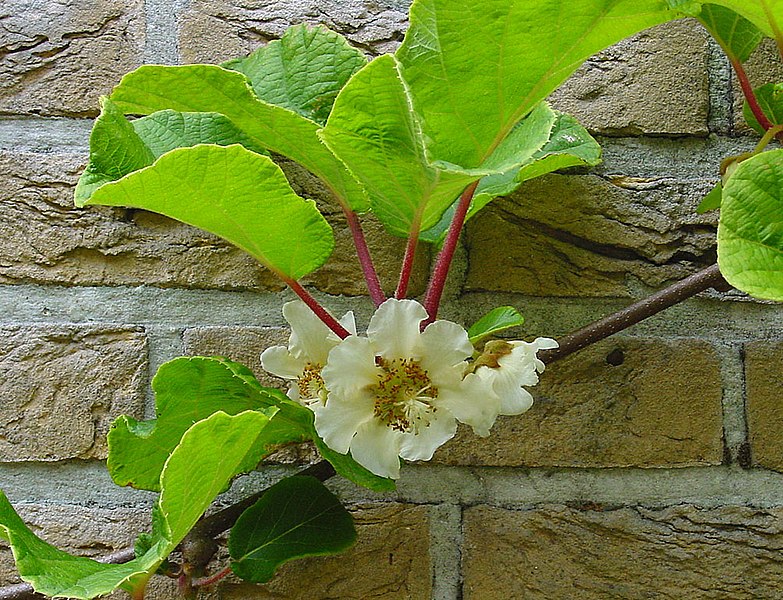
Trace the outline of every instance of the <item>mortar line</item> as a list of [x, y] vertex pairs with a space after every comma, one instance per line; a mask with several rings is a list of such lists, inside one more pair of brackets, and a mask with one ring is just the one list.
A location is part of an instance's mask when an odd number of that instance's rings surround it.
[[717, 42], [711, 37], [708, 41], [707, 58], [707, 70], [709, 103], [708, 126], [710, 132], [728, 136], [732, 129], [733, 91], [731, 86], [732, 78], [732, 73], [729, 61]]
[[190, 3], [186, 0], [144, 0], [144, 12], [146, 20], [146, 37], [143, 58], [144, 63], [175, 65], [180, 63], [179, 32], [180, 16]]
[[432, 577], [432, 600], [459, 600], [461, 583], [462, 514], [460, 505], [445, 503], [430, 505], [429, 510], [429, 521], [431, 569]]
[[747, 455], [749, 447], [747, 421], [745, 411], [745, 381], [744, 364], [741, 344], [731, 343], [715, 345], [720, 357], [721, 368], [723, 427], [725, 448], [729, 464], [737, 464], [741, 467], [746, 468], [750, 466], [747, 460]]

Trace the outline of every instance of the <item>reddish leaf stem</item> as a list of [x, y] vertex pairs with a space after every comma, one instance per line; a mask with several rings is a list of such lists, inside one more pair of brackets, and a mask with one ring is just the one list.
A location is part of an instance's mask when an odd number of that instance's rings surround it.
[[764, 113], [759, 104], [744, 68], [739, 60], [732, 58], [731, 63], [734, 70], [737, 75], [742, 91], [748, 103], [750, 109], [756, 119], [765, 130], [769, 130], [772, 126], [772, 124]]
[[292, 279], [283, 277], [284, 281], [315, 314], [336, 334], [343, 339], [347, 338], [351, 333], [346, 329], [322, 306], [318, 302], [313, 296], [296, 281]]
[[386, 299], [370, 254], [362, 228], [356, 213], [346, 207], [342, 208], [352, 235], [357, 254], [371, 299], [376, 307], [380, 306]]
[[212, 575], [211, 576], [198, 579], [194, 579], [190, 584], [194, 587], [200, 587], [212, 585], [218, 582], [230, 574], [232, 571], [230, 566], [228, 566], [223, 569]]
[[395, 292], [395, 298], [402, 299], [406, 297], [419, 237], [419, 227], [412, 227], [413, 232], [409, 236], [402, 265], [397, 288]]
[[465, 220], [471, 202], [479, 182], [477, 180], [466, 188], [460, 197], [450, 226], [441, 251], [436, 260], [425, 296], [424, 306], [428, 313], [429, 317], [421, 326], [425, 326], [436, 319], [439, 306], [448, 273]]

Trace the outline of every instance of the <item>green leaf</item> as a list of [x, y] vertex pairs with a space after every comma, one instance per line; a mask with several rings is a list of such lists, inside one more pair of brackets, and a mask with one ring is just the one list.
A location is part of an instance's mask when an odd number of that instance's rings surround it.
[[263, 148], [241, 132], [224, 116], [216, 113], [185, 113], [169, 110], [163, 111], [129, 122], [120, 110], [107, 98], [102, 98], [102, 112], [96, 121], [90, 136], [90, 160], [76, 187], [75, 203], [82, 206], [99, 187], [148, 166], [165, 153], [177, 148], [194, 146], [203, 143], [225, 145], [238, 143], [255, 152], [266, 153]]
[[696, 210], [697, 214], [702, 214], [706, 212], [720, 208], [722, 195], [722, 186], [719, 182], [701, 201]]
[[697, 18], [719, 44], [730, 59], [743, 63], [747, 60], [763, 38], [762, 32], [751, 22], [735, 12], [723, 6], [712, 4], [705, 4]]
[[724, 185], [718, 234], [718, 260], [721, 272], [730, 284], [758, 298], [783, 301], [783, 149], [760, 154], [742, 162]]
[[88, 202], [92, 205], [125, 206], [153, 211], [216, 234], [249, 253], [283, 279], [298, 279], [321, 266], [331, 254], [334, 243], [331, 228], [312, 202], [295, 195], [279, 167], [267, 157], [256, 154], [238, 145], [228, 146], [200, 145], [175, 150], [164, 155], [152, 165], [96, 190]]
[[369, 192], [373, 212], [391, 233], [405, 237], [421, 228], [425, 229], [435, 224], [443, 212], [476, 176], [462, 173], [450, 173], [428, 164], [418, 124], [412, 110], [393, 55], [384, 55], [374, 60], [353, 77], [339, 94], [326, 127], [319, 133], [327, 145], [344, 163]]
[[[572, 116], [552, 110], [555, 117], [549, 141], [541, 148], [535, 152], [527, 162], [504, 173], [488, 175], [482, 178], [470, 206], [465, 221], [469, 220], [496, 197], [510, 194], [525, 181], [561, 169], [578, 166], [595, 166], [601, 162], [601, 148], [583, 126]], [[456, 205], [456, 200], [443, 215], [438, 223], [420, 235], [420, 240], [441, 245], [443, 242], [454, 214]]]
[[[779, 32], [783, 23], [783, 0], [710, 0], [706, 2], [699, 1], [698, 4], [705, 5], [719, 5], [732, 10], [751, 22], [767, 36], [774, 38], [776, 37], [776, 32]], [[694, 4], [697, 2], [689, 3], [687, 4]]]
[[335, 554], [346, 550], [355, 542], [356, 533], [351, 515], [334, 495], [319, 481], [313, 477], [295, 476], [284, 479], [267, 490], [259, 501], [241, 515], [232, 529], [228, 545], [233, 572], [243, 579], [258, 583], [269, 582], [278, 567], [285, 562], [299, 558]]
[[[119, 587], [131, 592], [138, 592], [167, 556], [172, 552], [214, 499], [235, 476], [260, 460], [258, 438], [270, 418], [262, 412], [248, 411], [235, 416], [218, 413], [193, 425], [170, 456], [161, 475], [161, 495], [154, 509], [153, 532], [144, 543], [148, 549], [142, 556], [122, 565], [103, 564], [88, 558], [72, 556], [53, 547], [33, 534], [13, 509], [5, 496], [0, 491], [0, 537], [10, 542], [21, 578], [32, 584], [36, 591], [45, 595], [82, 599], [89, 599], [107, 594]], [[267, 409], [270, 414], [277, 409]]]
[[272, 41], [246, 57], [226, 62], [223, 67], [244, 73], [249, 79], [257, 97], [265, 102], [286, 108], [318, 123], [325, 123], [337, 94], [353, 74], [366, 64], [367, 60], [361, 52], [349, 45], [344, 37], [322, 26], [311, 28], [303, 24], [289, 28], [279, 40]]
[[108, 435], [109, 452], [107, 466], [115, 483], [159, 492], [160, 475], [167, 459], [192, 424], [206, 418], [219, 411], [232, 415], [249, 410], [261, 410], [271, 407], [280, 408], [259, 438], [264, 454], [273, 450], [280, 444], [309, 440], [311, 436], [311, 418], [309, 410], [291, 401], [278, 390], [262, 387], [246, 367], [222, 358], [192, 357], [181, 357], [161, 365], [151, 384], [156, 396], [156, 420], [138, 421], [126, 415], [120, 416], [113, 424]]
[[368, 206], [366, 193], [336, 157], [322, 144], [317, 135], [320, 125], [288, 109], [261, 101], [254, 93], [247, 78], [243, 74], [213, 65], [191, 65], [177, 66], [145, 65], [124, 76], [110, 97], [125, 114], [148, 114], [167, 109], [188, 112], [202, 112], [219, 113], [226, 117], [239, 129], [263, 147], [294, 160], [323, 180], [338, 199], [357, 211], [365, 211]]
[[410, 25], [402, 45], [397, 51], [402, 75], [410, 90], [414, 110], [420, 115], [430, 159], [472, 168], [479, 167], [494, 151], [516, 124], [594, 53], [641, 30], [670, 19], [676, 15], [663, 0], [492, 0], [415, 0], [411, 9]]
[[[772, 125], [778, 125], [783, 124], [783, 84], [779, 83], [769, 83], [755, 89], [754, 92], [758, 101], [762, 111], [769, 120]], [[747, 123], [759, 134], [763, 135], [767, 132], [760, 124], [751, 110], [746, 99], [743, 108], [743, 115]]]
[[317, 434], [313, 427], [313, 440], [321, 456], [331, 464], [337, 473], [356, 484], [378, 492], [394, 491], [396, 488], [395, 480], [378, 476], [373, 473], [355, 461], [350, 454], [341, 454], [329, 448]]
[[490, 335], [494, 335], [500, 332], [510, 328], [522, 325], [524, 322], [524, 318], [513, 306], [502, 306], [494, 309], [482, 317], [471, 326], [468, 331], [469, 339], [474, 346]]

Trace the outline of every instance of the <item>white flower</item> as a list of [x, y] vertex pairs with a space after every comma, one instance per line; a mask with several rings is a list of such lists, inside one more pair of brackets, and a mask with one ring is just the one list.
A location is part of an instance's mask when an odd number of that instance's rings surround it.
[[516, 415], [527, 411], [532, 405], [533, 399], [529, 392], [521, 386], [534, 386], [539, 382], [538, 374], [544, 371], [545, 365], [536, 355], [539, 350], [557, 348], [559, 343], [549, 338], [538, 338], [532, 342], [516, 341], [509, 342], [500, 340], [488, 342], [481, 357], [477, 358], [475, 374], [491, 384], [493, 390], [501, 400], [499, 415]]
[[[288, 393], [289, 397], [307, 406], [315, 403], [320, 404], [326, 402], [326, 392], [320, 372], [326, 363], [329, 352], [342, 340], [333, 332], [301, 300], [285, 303], [282, 310], [284, 317], [290, 325], [292, 330], [287, 347], [283, 346], [276, 346], [266, 349], [261, 356], [261, 362], [264, 369], [277, 376], [292, 381]], [[354, 313], [348, 312], [339, 322], [351, 332], [355, 332]]]
[[478, 433], [486, 435], [497, 415], [500, 405], [488, 382], [473, 374], [465, 375], [468, 358], [472, 356], [473, 348], [464, 329], [449, 321], [436, 321], [420, 332], [420, 325], [427, 316], [426, 310], [415, 301], [390, 299], [381, 305], [371, 319], [366, 337], [350, 336], [332, 349], [321, 375], [329, 394], [326, 404], [312, 404], [317, 432], [328, 446], [343, 454], [350, 452], [355, 460], [377, 475], [395, 478], [399, 476], [399, 457], [409, 460], [430, 460], [436, 448], [455, 435], [457, 420], [471, 425]]

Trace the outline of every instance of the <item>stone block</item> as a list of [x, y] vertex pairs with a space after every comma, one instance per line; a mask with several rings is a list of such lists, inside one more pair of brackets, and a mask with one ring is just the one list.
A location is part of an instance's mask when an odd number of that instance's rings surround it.
[[783, 510], [733, 506], [705, 509], [690, 505], [655, 508], [634, 507], [581, 509], [559, 505], [546, 505], [534, 509], [517, 511], [485, 506], [469, 507], [465, 513], [465, 545], [463, 551], [464, 600], [506, 599], [511, 600], [603, 600], [610, 598], [637, 600], [656, 598], [696, 600], [778, 598], [783, 584], [783, 562], [779, 559], [783, 545]]
[[694, 209], [712, 186], [706, 181], [679, 182], [671, 179], [652, 179], [618, 176], [605, 179], [592, 175], [549, 175], [524, 183], [511, 197], [498, 199], [468, 224], [466, 241], [468, 256], [465, 290], [516, 292], [534, 296], [605, 297], [630, 295], [628, 286], [631, 281], [639, 281], [647, 286], [658, 287], [669, 281], [677, 280], [714, 262], [716, 216], [712, 214], [697, 215]]
[[550, 467], [673, 467], [720, 464], [722, 459], [722, 393], [719, 358], [714, 348], [702, 341], [681, 339], [667, 340], [622, 338], [606, 340], [550, 365], [544, 373], [538, 386], [530, 389], [536, 400], [528, 413], [512, 417], [500, 417], [488, 438], [480, 438], [467, 428], [461, 428], [456, 438], [436, 452], [434, 461], [455, 465]]
[[147, 340], [143, 329], [137, 327], [48, 325], [44, 326], [0, 326], [0, 456], [1, 461], [60, 460], [75, 458], [106, 458], [105, 436], [112, 421], [121, 414], [130, 414], [139, 418], [143, 413], [147, 381]]
[[708, 45], [706, 32], [692, 19], [660, 25], [620, 42], [590, 58], [550, 97], [553, 107], [573, 115], [592, 132], [607, 135], [704, 135], [708, 134], [709, 98], [709, 86], [707, 72]]
[[377, 54], [393, 51], [402, 39], [407, 26], [407, 14], [409, 3], [404, 0], [351, 0], [347, 1], [329, 0], [242, 0], [193, 0], [181, 19], [180, 36], [180, 52], [185, 63], [220, 62], [247, 54], [270, 40], [277, 39], [292, 25], [306, 23], [312, 26], [322, 24], [348, 38], [354, 45], [367, 52]]
[[145, 40], [144, 0], [95, 0], [88, 2], [69, 0], [50, 2], [46, 0], [4, 0], [0, 9], [0, 114], [90, 116], [99, 113], [98, 97], [107, 94], [123, 75], [140, 64]]
[[751, 457], [753, 464], [783, 472], [783, 394], [783, 341], [777, 341], [759, 341], [748, 344], [745, 349], [746, 405], [746, 411], [748, 422], [748, 432], [751, 450]]

